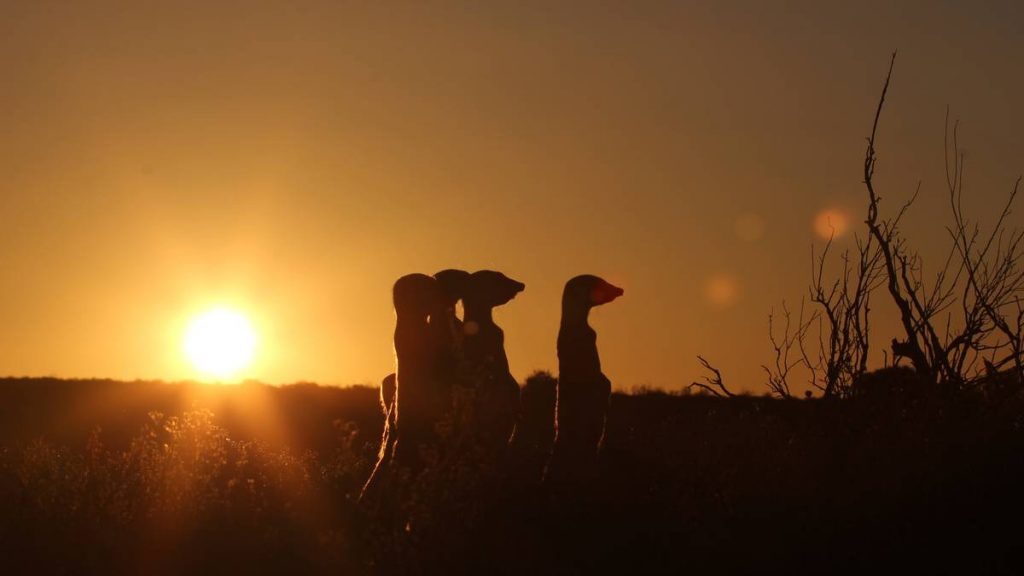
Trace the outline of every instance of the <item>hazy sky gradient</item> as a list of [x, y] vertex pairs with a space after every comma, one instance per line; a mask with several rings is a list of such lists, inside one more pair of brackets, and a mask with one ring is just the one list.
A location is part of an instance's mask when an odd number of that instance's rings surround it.
[[[960, 118], [968, 162], [968, 210], [988, 221], [1024, 166], [1024, 10], [1018, 2], [743, 2], [503, 3], [183, 2], [13, 1], [0, 8], [0, 317], [0, 374], [178, 379], [194, 375], [181, 354], [181, 335], [190, 316], [213, 304], [230, 304], [250, 314], [261, 331], [263, 349], [248, 376], [270, 382], [375, 383], [392, 368], [390, 284], [401, 274], [446, 268], [497, 269], [527, 284], [526, 292], [497, 312], [514, 375], [557, 368], [555, 349], [561, 287], [574, 274], [596, 273], [626, 288], [625, 297], [593, 315], [605, 370], [617, 387], [648, 384], [675, 389], [701, 374], [694, 355], [705, 354], [735, 387], [762, 391], [761, 364], [771, 359], [766, 320], [770, 307], [805, 295], [815, 216], [824, 209], [847, 211], [854, 225], [864, 218], [861, 174], [864, 143], [892, 49], [900, 50], [879, 140], [878, 188], [889, 210], [922, 180], [922, 198], [907, 220], [906, 231], [927, 257], [944, 247], [943, 119], [947, 105]], [[736, 286], [732, 301], [708, 300], [708, 282]], [[879, 317], [875, 333], [886, 342], [895, 332]]]

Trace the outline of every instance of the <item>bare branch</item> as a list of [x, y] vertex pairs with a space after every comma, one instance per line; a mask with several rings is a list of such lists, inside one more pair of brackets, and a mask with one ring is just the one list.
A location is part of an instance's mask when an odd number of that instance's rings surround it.
[[718, 397], [733, 397], [736, 395], [730, 391], [723, 382], [721, 372], [703, 357], [699, 355], [697, 357], [703, 367], [711, 373], [711, 375], [703, 377], [705, 382], [693, 382], [686, 387], [687, 390], [697, 388]]

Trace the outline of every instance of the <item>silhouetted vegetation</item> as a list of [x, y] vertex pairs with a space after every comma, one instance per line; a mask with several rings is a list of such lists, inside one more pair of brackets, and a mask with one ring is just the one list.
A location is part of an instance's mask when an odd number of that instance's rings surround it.
[[[891, 568], [910, 573], [1008, 573], [1020, 568], [1012, 526], [1024, 511], [1022, 450], [1024, 446], [1024, 398], [1017, 392], [996, 400], [979, 396], [953, 401], [915, 394], [836, 401], [655, 394], [612, 395], [598, 477], [569, 493], [534, 483], [493, 485], [458, 476], [441, 486], [425, 475], [408, 479], [414, 524], [397, 527], [373, 517], [355, 501], [376, 457], [382, 422], [376, 389], [249, 385], [223, 387], [137, 382], [29, 380], [0, 380], [0, 498], [3, 552], [12, 562], [48, 573], [438, 573], [604, 572], [614, 569], [648, 572], [865, 572]], [[544, 375], [533, 384], [545, 395]]]
[[958, 123], [950, 124], [947, 113], [945, 132], [946, 191], [951, 219], [945, 227], [950, 239], [946, 259], [926, 275], [922, 256], [901, 231], [901, 223], [918, 196], [920, 187], [888, 217], [881, 211], [882, 199], [875, 182], [878, 130], [896, 56], [894, 52], [875, 114], [863, 161], [863, 183], [866, 191], [865, 230], [854, 234], [854, 248], [840, 253], [840, 269], [835, 279], [826, 277], [834, 237], [816, 257], [812, 251], [810, 312], [802, 302], [797, 319], [783, 303], [781, 334], [774, 310], [769, 316], [769, 335], [775, 354], [774, 366], [765, 366], [768, 388], [778, 397], [789, 397], [792, 370], [808, 373], [808, 383], [825, 397], [848, 397], [865, 393], [856, 389], [869, 380], [877, 386], [878, 377], [869, 378], [873, 297], [883, 289], [900, 322], [901, 332], [892, 336], [890, 350], [883, 350], [883, 367], [895, 366], [902, 358], [908, 360], [913, 370], [898, 372], [897, 388], [914, 379], [914, 387], [922, 394], [988, 393], [997, 381], [1021, 382], [1024, 377], [1024, 231], [1010, 228], [1008, 220], [1019, 190], [1020, 178], [1015, 181], [989, 232], [985, 232], [978, 222], [969, 218], [964, 207], [964, 156], [959, 144]]

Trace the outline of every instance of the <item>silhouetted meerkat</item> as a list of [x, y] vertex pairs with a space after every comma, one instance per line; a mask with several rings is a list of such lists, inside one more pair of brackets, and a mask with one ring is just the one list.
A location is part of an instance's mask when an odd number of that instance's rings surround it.
[[580, 275], [567, 282], [563, 293], [561, 322], [557, 344], [559, 364], [556, 413], [556, 439], [547, 474], [549, 479], [560, 481], [585, 476], [594, 470], [603, 436], [611, 383], [602, 372], [596, 342], [597, 334], [587, 321], [591, 308], [613, 301], [623, 294], [623, 290], [594, 275]]
[[396, 393], [394, 401], [394, 420], [398, 434], [395, 444], [394, 460], [417, 467], [420, 463], [420, 450], [435, 441], [434, 427], [446, 408], [441, 384], [438, 379], [438, 366], [443, 350], [430, 323], [430, 318], [441, 319], [444, 315], [445, 301], [439, 284], [433, 277], [421, 274], [409, 274], [397, 280], [393, 292], [396, 315], [394, 342], [396, 358]]
[[441, 289], [445, 304], [444, 316], [436, 320], [431, 319], [432, 332], [442, 351], [438, 366], [438, 377], [443, 386], [441, 393], [445, 396], [446, 412], [444, 433], [448, 434], [445, 449], [459, 442], [458, 437], [465, 433], [469, 426], [472, 410], [473, 395], [470, 389], [470, 379], [463, 347], [464, 334], [462, 321], [456, 313], [457, 303], [464, 298], [471, 274], [465, 270], [447, 269], [438, 272], [434, 275]]
[[464, 297], [463, 350], [471, 370], [476, 388], [476, 432], [485, 445], [497, 450], [506, 445], [514, 430], [519, 410], [519, 385], [511, 375], [504, 347], [504, 332], [493, 321], [493, 308], [507, 303], [525, 288], [525, 284], [511, 279], [500, 272], [485, 270], [471, 273]]
[[444, 309], [443, 315], [437, 319], [431, 318], [432, 332], [444, 354], [439, 367], [439, 376], [449, 387], [454, 383], [458, 363], [463, 360], [463, 323], [456, 314], [456, 304], [464, 298], [471, 276], [469, 272], [455, 269], [447, 269], [439, 272], [434, 275], [441, 291]]
[[[413, 404], [419, 404], [422, 419], [431, 421], [431, 427], [451, 408], [451, 384], [455, 377], [456, 366], [461, 357], [461, 322], [455, 314], [455, 305], [462, 297], [470, 273], [463, 271], [450, 269], [435, 273], [437, 301], [432, 303], [429, 292], [435, 291], [421, 275], [416, 274], [404, 277], [395, 283], [394, 294], [396, 312], [402, 319], [396, 322], [395, 342], [396, 356], [406, 357], [398, 351], [404, 344], [416, 339], [417, 330], [422, 329], [423, 313], [427, 311], [430, 345], [421, 349], [428, 355], [433, 355], [433, 359], [423, 357], [421, 364], [431, 364], [431, 378], [406, 377], [405, 416], [407, 426], [413, 426], [413, 435], [422, 436], [409, 421], [419, 419], [409, 412], [418, 410]], [[396, 374], [392, 373], [383, 379], [380, 389], [380, 403], [385, 420], [378, 457], [378, 463], [366, 486], [371, 487], [383, 464], [390, 460], [398, 437], [396, 400], [398, 385]], [[431, 384], [431, 390], [423, 389], [419, 395], [409, 388], [418, 379]], [[432, 397], [429, 402], [415, 397], [428, 395]], [[407, 445], [417, 440], [406, 440]], [[428, 422], [422, 422], [421, 426], [426, 427]], [[417, 319], [413, 323], [406, 319]], [[423, 302], [416, 302], [422, 296]]]
[[387, 486], [393, 463], [399, 463], [414, 470], [421, 466], [420, 449], [434, 440], [433, 427], [443, 409], [437, 401], [437, 386], [438, 344], [431, 331], [429, 320], [432, 314], [441, 318], [444, 302], [439, 285], [433, 277], [422, 274], [409, 274], [398, 279], [393, 286], [393, 300], [396, 316], [394, 339], [396, 362], [396, 373], [385, 378], [381, 388], [381, 401], [385, 416], [385, 429], [376, 465], [362, 491], [361, 499], [375, 499], [380, 490], [389, 491]]
[[510, 473], [515, 481], [528, 484], [537, 484], [542, 480], [555, 438], [555, 415], [557, 391], [557, 380], [548, 371], [538, 371], [527, 378], [521, 390], [521, 414], [511, 444]]

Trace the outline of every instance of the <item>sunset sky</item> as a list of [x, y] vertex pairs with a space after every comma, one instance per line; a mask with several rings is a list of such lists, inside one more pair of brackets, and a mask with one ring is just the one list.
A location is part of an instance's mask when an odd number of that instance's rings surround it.
[[[251, 319], [259, 347], [245, 376], [269, 382], [376, 383], [393, 368], [391, 283], [402, 274], [451, 268], [496, 269], [526, 284], [526, 291], [496, 312], [514, 375], [557, 368], [555, 349], [562, 284], [573, 275], [593, 272], [626, 289], [624, 297], [592, 314], [605, 371], [619, 389], [643, 384], [676, 389], [700, 376], [697, 353], [709, 358], [735, 389], [763, 391], [761, 364], [771, 359], [766, 316], [784, 300], [796, 306], [807, 290], [811, 244], [818, 243], [823, 211], [848, 220], [842, 247], [863, 219], [862, 153], [892, 50], [900, 51], [879, 134], [877, 184], [887, 214], [922, 182], [922, 197], [905, 221], [908, 237], [935, 266], [947, 243], [942, 127], [947, 107], [959, 119], [967, 158], [967, 211], [988, 224], [1024, 166], [1024, 6], [1018, 2], [518, 2], [66, 2], [7, 0], [0, 16], [0, 375], [179, 379], [195, 377], [181, 344], [192, 317], [215, 306], [230, 307]], [[896, 334], [890, 318], [877, 317], [874, 328], [881, 342]], [[1023, 206], [1010, 225], [1024, 226]]]

